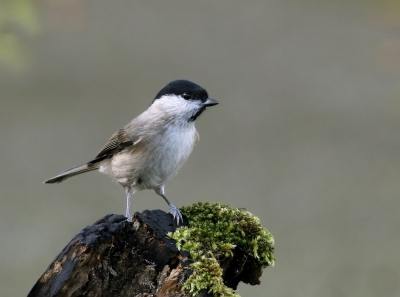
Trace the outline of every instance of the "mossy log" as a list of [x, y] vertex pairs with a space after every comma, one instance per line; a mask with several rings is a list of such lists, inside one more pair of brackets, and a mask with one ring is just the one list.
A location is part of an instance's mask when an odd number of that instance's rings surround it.
[[[50, 265], [31, 290], [28, 297], [41, 296], [135, 296], [139, 297], [150, 296], [173, 296], [178, 297], [191, 296], [191, 294], [182, 290], [183, 285], [192, 272], [187, 268], [189, 264], [189, 253], [177, 250], [175, 241], [167, 236], [167, 232], [174, 232], [176, 225], [171, 215], [159, 210], [151, 211], [147, 210], [142, 213], [135, 213], [132, 222], [128, 222], [124, 216], [111, 214], [104, 217], [92, 225], [86, 227], [71, 240]], [[240, 281], [252, 284], [258, 284], [262, 269], [253, 269], [256, 265], [250, 261], [248, 256], [239, 250], [235, 250], [233, 257], [222, 264], [225, 285], [235, 289]], [[196, 296], [213, 296], [203, 290]], [[188, 220], [184, 219], [185, 226]]]

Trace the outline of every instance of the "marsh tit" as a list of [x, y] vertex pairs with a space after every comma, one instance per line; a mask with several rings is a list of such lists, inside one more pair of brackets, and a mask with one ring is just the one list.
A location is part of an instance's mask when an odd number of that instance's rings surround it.
[[195, 121], [206, 108], [219, 104], [216, 100], [209, 98], [206, 90], [198, 85], [186, 80], [176, 80], [171, 82], [159, 92], [148, 109], [115, 133], [96, 157], [86, 164], [69, 169], [43, 183], [59, 183], [70, 177], [93, 170], [97, 170], [110, 176], [118, 183], [124, 187], [127, 196], [126, 215], [129, 222], [132, 218], [129, 211], [131, 195], [138, 191], [152, 189], [168, 203], [170, 212], [178, 225], [183, 220], [180, 211], [166, 198], [164, 188], [166, 183], [177, 173], [192, 151], [193, 147], [199, 141], [199, 136], [195, 126]]

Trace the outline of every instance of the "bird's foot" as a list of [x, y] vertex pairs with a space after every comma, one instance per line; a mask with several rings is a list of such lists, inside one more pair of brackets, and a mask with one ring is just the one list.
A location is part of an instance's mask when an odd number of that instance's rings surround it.
[[131, 222], [132, 220], [132, 218], [129, 212], [126, 213], [126, 218], [128, 222]]
[[177, 208], [171, 203], [169, 203], [169, 213], [171, 213], [173, 217], [174, 220], [176, 220], [178, 227], [180, 224], [180, 222], [183, 222], [182, 214], [181, 213], [178, 208]]

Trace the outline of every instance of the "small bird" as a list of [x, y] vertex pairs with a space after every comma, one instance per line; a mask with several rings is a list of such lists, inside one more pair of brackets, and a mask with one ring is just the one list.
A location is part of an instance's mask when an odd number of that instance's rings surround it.
[[166, 198], [164, 188], [166, 183], [177, 173], [192, 151], [193, 147], [199, 141], [199, 136], [195, 126], [195, 121], [206, 108], [219, 104], [216, 100], [209, 98], [206, 90], [195, 83], [185, 80], [176, 80], [171, 82], [158, 93], [149, 108], [111, 136], [109, 141], [95, 158], [84, 165], [73, 167], [46, 181], [43, 183], [59, 183], [70, 177], [90, 171], [97, 170], [110, 176], [118, 183], [124, 187], [127, 196], [126, 215], [128, 221], [132, 220], [130, 213], [130, 198], [136, 192], [147, 189], [152, 189], [166, 201], [169, 206], [169, 211], [178, 225], [182, 220], [182, 213]]

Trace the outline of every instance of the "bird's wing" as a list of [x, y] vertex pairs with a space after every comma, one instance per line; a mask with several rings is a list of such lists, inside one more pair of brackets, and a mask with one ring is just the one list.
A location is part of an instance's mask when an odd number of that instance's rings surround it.
[[120, 129], [112, 135], [112, 136], [108, 142], [96, 157], [95, 159], [89, 162], [90, 164], [95, 163], [103, 160], [121, 151], [127, 147], [132, 146], [135, 142], [134, 140], [126, 135], [125, 129]]

